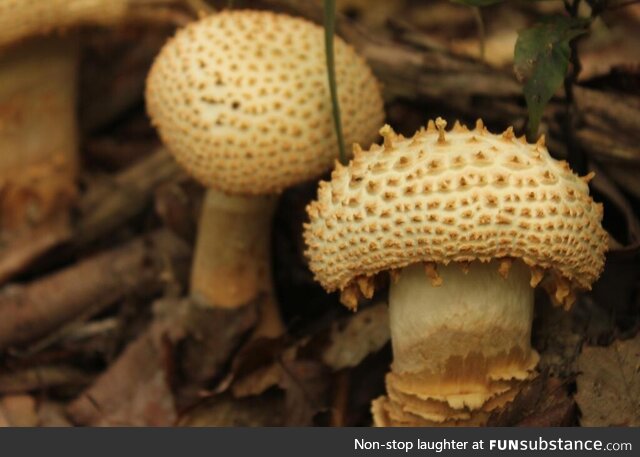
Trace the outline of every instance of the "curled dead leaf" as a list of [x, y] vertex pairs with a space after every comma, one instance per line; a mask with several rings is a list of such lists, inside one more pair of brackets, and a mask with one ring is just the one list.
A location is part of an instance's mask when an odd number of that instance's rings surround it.
[[584, 426], [640, 426], [640, 333], [635, 338], [623, 341], [617, 340], [607, 347], [585, 346], [578, 360], [578, 367], [582, 373], [577, 378], [577, 393], [575, 397], [582, 414], [580, 422]]
[[338, 370], [357, 366], [370, 354], [378, 351], [390, 340], [390, 331], [387, 303], [379, 303], [360, 311], [352, 316], [345, 322], [334, 322], [331, 327], [328, 346], [322, 352], [322, 361], [333, 370]]

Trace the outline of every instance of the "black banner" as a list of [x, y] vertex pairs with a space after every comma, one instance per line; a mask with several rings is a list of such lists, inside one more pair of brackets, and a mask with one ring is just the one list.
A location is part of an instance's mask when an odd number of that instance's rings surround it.
[[34, 456], [59, 455], [67, 457], [120, 457], [129, 455], [158, 457], [225, 456], [305, 456], [314, 457], [353, 456], [454, 455], [458, 456], [558, 455], [568, 454], [579, 455], [640, 455], [640, 429], [604, 428], [593, 429], [585, 428], [548, 429], [514, 428], [415, 428], [408, 429], [340, 428], [221, 429], [166, 428], [86, 428], [82, 429], [0, 429], [0, 441], [3, 456]]

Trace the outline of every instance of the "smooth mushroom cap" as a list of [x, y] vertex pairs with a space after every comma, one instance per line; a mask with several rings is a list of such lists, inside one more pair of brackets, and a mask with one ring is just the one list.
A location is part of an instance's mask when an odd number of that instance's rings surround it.
[[[253, 195], [278, 192], [289, 186], [316, 177], [329, 168], [337, 155], [337, 143], [332, 120], [332, 108], [326, 72], [323, 28], [305, 20], [271, 12], [236, 10], [211, 15], [180, 30], [164, 48], [156, 60], [148, 77], [146, 95], [148, 111], [162, 139], [185, 169], [203, 184], [232, 194]], [[335, 64], [345, 143], [374, 141], [384, 116], [380, 87], [364, 60], [340, 38], [335, 38]]]
[[369, 151], [356, 150], [354, 158], [347, 167], [337, 166], [329, 182], [321, 182], [317, 199], [307, 207], [310, 221], [305, 227], [306, 253], [317, 280], [329, 291], [339, 289], [370, 296], [372, 279], [379, 272], [396, 270], [415, 263], [425, 262], [427, 276], [438, 282], [437, 264], [504, 259], [507, 271], [509, 259], [522, 259], [532, 270], [531, 284], [535, 287], [546, 273], [544, 285], [557, 303], [571, 304], [573, 288], [588, 289], [602, 271], [608, 236], [600, 224], [604, 209], [590, 198], [587, 183], [591, 176], [581, 178], [574, 174], [566, 162], [552, 159], [542, 139], [534, 145], [515, 137], [511, 128], [501, 134], [491, 134], [479, 120], [474, 131], [456, 123], [452, 131], [445, 132], [445, 121], [439, 119], [407, 139], [394, 133], [389, 126], [383, 126], [384, 146], [373, 145]]

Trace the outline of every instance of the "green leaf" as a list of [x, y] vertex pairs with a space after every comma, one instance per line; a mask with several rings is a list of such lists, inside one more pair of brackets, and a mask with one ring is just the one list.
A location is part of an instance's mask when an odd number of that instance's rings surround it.
[[335, 0], [324, 0], [324, 20], [325, 42], [325, 50], [329, 85], [332, 103], [332, 111], [335, 130], [338, 142], [339, 152], [339, 158], [341, 163], [346, 164], [347, 162], [342, 127], [335, 72], [334, 53], [335, 14], [336, 7]]
[[451, 0], [452, 2], [462, 4], [469, 6], [473, 6], [478, 7], [486, 6], [504, 1], [502, 0]]
[[530, 139], [535, 138], [544, 108], [554, 94], [562, 84], [568, 69], [570, 57], [570, 41], [588, 30], [589, 21], [585, 19], [557, 16], [543, 23], [537, 24], [520, 32], [515, 46], [514, 69], [517, 79], [524, 83], [524, 94], [527, 105], [529, 117], [527, 132]]

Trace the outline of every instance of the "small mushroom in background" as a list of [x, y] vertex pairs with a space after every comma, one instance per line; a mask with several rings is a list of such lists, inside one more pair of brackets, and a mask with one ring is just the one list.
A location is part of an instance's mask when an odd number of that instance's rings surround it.
[[[308, 21], [282, 14], [247, 10], [234, 10], [211, 15], [182, 29], [163, 49], [153, 65], [147, 81], [146, 98], [148, 112], [162, 139], [178, 161], [195, 179], [208, 188], [202, 210], [191, 280], [191, 294], [194, 300], [206, 306], [232, 308], [260, 300], [262, 315], [259, 333], [263, 336], [274, 336], [282, 333], [282, 324], [272, 288], [270, 249], [272, 218], [278, 194], [289, 186], [315, 178], [330, 168], [337, 155], [337, 143], [332, 121], [332, 109], [327, 79], [323, 29]], [[335, 62], [339, 101], [343, 115], [343, 131], [346, 143], [374, 141], [384, 117], [380, 87], [366, 63], [348, 44], [335, 37]]]
[[592, 176], [577, 177], [566, 163], [551, 158], [542, 138], [535, 145], [514, 137], [512, 127], [500, 135], [489, 133], [480, 120], [473, 131], [457, 123], [451, 132], [445, 132], [446, 121], [439, 118], [408, 139], [383, 126], [384, 146], [373, 145], [369, 151], [357, 150], [348, 167], [336, 167], [329, 182], [320, 182], [317, 200], [307, 206], [310, 221], [305, 227], [306, 254], [317, 280], [329, 291], [340, 290], [342, 301], [354, 311], [361, 297], [371, 298], [382, 274], [390, 276], [389, 297], [391, 334], [394, 360], [386, 379], [387, 395], [373, 401], [372, 410], [375, 426], [418, 425], [483, 425], [493, 411], [513, 399], [524, 381], [532, 376], [539, 357], [530, 345], [535, 286], [541, 284], [555, 303], [568, 308], [575, 299], [574, 291], [589, 289], [603, 269], [608, 236], [601, 225], [603, 207], [591, 200], [587, 183]]
[[36, 39], [11, 49], [0, 51], [0, 168], [0, 230], [6, 238], [27, 227], [37, 225], [60, 210], [68, 209], [76, 195], [76, 177], [78, 170], [78, 144], [75, 111], [77, 46], [70, 40], [57, 37], [49, 39]]
[[67, 211], [77, 195], [76, 180], [79, 171], [78, 130], [76, 113], [78, 45], [74, 35], [60, 36], [59, 32], [85, 25], [113, 25], [126, 21], [130, 13], [138, 8], [149, 9], [155, 4], [168, 4], [171, 0], [0, 0], [0, 244], [17, 236], [27, 236], [22, 233], [42, 223], [52, 221], [51, 225], [67, 227], [68, 223]]

